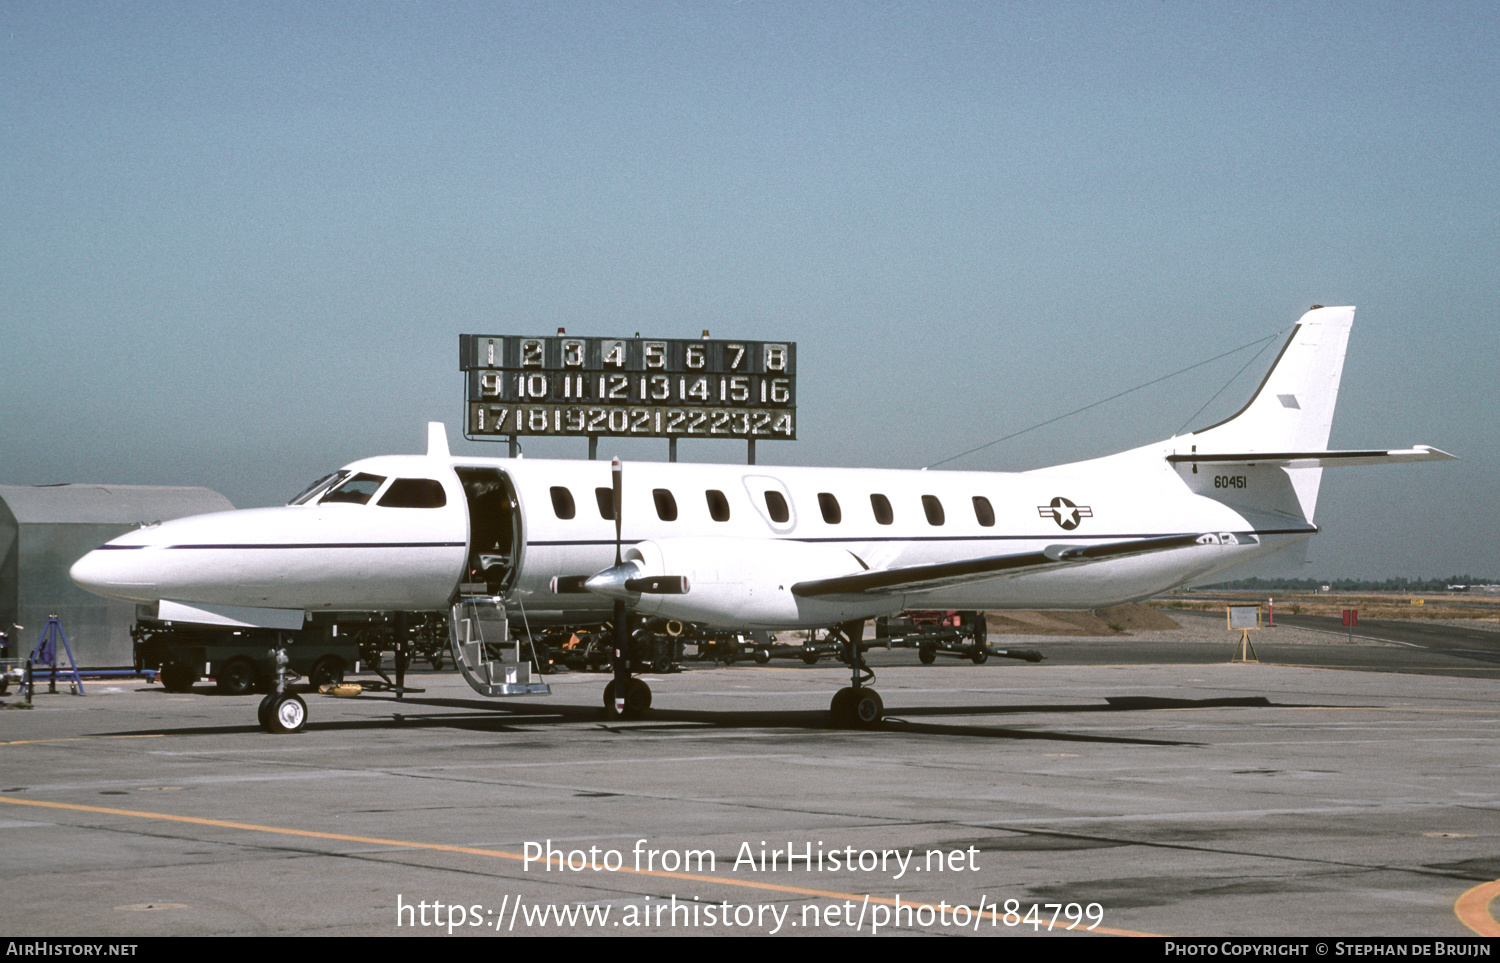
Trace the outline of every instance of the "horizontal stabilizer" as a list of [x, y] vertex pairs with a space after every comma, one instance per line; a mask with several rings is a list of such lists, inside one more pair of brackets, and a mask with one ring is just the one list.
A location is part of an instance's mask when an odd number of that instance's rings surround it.
[[1429, 446], [1418, 446], [1413, 448], [1396, 450], [1337, 450], [1282, 452], [1175, 453], [1167, 456], [1167, 461], [1176, 464], [1184, 463], [1209, 465], [1226, 464], [1271, 465], [1290, 468], [1315, 468], [1347, 466], [1398, 464], [1416, 462], [1454, 460], [1456, 456]]
[[1197, 534], [1168, 536], [1086, 546], [1052, 545], [1042, 551], [882, 570], [873, 570], [850, 575], [794, 583], [791, 588], [792, 594], [802, 597], [881, 594], [928, 590], [959, 584], [984, 581], [1059, 567], [1193, 546], [1205, 536]]

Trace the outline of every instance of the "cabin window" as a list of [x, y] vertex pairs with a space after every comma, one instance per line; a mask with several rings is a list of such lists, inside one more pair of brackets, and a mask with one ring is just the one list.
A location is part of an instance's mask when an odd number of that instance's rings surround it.
[[730, 508], [727, 498], [723, 492], [718, 490], [707, 490], [705, 494], [711, 518], [717, 522], [724, 522], [730, 519]]
[[668, 489], [653, 489], [653, 497], [658, 517], [663, 521], [671, 522], [676, 520], [678, 516], [678, 511], [674, 496]]
[[924, 495], [921, 500], [928, 523], [933, 526], [940, 526], [944, 524], [945, 516], [941, 503], [936, 496]]
[[977, 522], [984, 527], [993, 527], [995, 523], [995, 515], [991, 504], [987, 498], [982, 496], [976, 496], [972, 499]]
[[549, 489], [552, 503], [557, 519], [568, 520], [574, 518], [576, 514], [576, 504], [568, 488], [560, 486], [554, 486]]
[[608, 521], [614, 520], [613, 501], [613, 492], [611, 488], [596, 488], [596, 499], [599, 512], [602, 519]]
[[841, 511], [838, 501], [833, 494], [824, 492], [818, 494], [818, 500], [823, 519], [828, 524], [839, 524], [841, 520]]
[[891, 525], [893, 521], [893, 513], [891, 505], [887, 497], [882, 494], [871, 494], [870, 499], [875, 519], [880, 525]]
[[397, 478], [390, 486], [377, 503], [382, 507], [423, 509], [444, 507], [446, 503], [446, 495], [441, 483], [432, 479], [405, 479]]
[[385, 480], [384, 476], [378, 476], [360, 472], [321, 498], [319, 504], [345, 503], [363, 505], [367, 503]]
[[786, 523], [790, 518], [789, 506], [785, 498], [779, 491], [768, 490], [763, 493], [769, 515], [773, 522], [780, 524]]

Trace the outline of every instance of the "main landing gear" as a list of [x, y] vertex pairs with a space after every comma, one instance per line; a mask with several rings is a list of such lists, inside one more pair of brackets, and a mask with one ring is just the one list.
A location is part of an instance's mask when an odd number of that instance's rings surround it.
[[652, 704], [652, 690], [643, 680], [633, 677], [631, 671], [634, 655], [641, 642], [631, 630], [631, 617], [625, 610], [623, 604], [617, 603], [615, 609], [615, 623], [613, 627], [613, 657], [614, 677], [606, 686], [603, 693], [603, 702], [606, 718], [641, 719]]
[[865, 662], [861, 642], [864, 626], [863, 619], [841, 624], [840, 630], [847, 648], [848, 662], [851, 667], [851, 685], [841, 689], [834, 695], [830, 707], [832, 722], [836, 728], [873, 728], [881, 722], [884, 712], [883, 702], [877, 692], [868, 685], [875, 680], [875, 675]]
[[[633, 677], [628, 680], [625, 689], [623, 711], [618, 713], [619, 718], [636, 719], [643, 717], [652, 704], [652, 693], [650, 687], [642, 680]], [[612, 679], [604, 689], [603, 702], [607, 715], [616, 716], [616, 682]]]

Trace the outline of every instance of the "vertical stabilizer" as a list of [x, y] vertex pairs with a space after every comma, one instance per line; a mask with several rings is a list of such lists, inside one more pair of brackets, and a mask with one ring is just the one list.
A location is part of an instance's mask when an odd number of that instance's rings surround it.
[[1252, 399], [1243, 409], [1225, 421], [1193, 433], [1186, 439], [1200, 452], [1231, 452], [1318, 451], [1326, 449], [1342, 371], [1347, 341], [1355, 309], [1351, 307], [1316, 307], [1303, 315]]
[[[1355, 308], [1351, 307], [1314, 307], [1301, 318], [1256, 392], [1245, 407], [1225, 421], [1176, 439], [1178, 454], [1271, 453], [1308, 453], [1326, 451], [1340, 382], [1347, 343]], [[1209, 490], [1207, 476], [1198, 476], [1197, 464], [1186, 477], [1192, 486], [1232, 504], [1312, 521], [1321, 481], [1322, 467], [1279, 467], [1244, 459], [1247, 467], [1235, 473], [1249, 483], [1246, 490]]]

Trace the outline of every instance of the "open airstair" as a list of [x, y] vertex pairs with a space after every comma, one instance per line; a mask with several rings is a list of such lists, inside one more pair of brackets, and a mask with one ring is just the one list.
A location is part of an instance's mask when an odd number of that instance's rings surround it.
[[511, 638], [505, 606], [499, 597], [465, 597], [452, 607], [450, 623], [450, 640], [454, 660], [465, 680], [476, 692], [488, 697], [550, 694], [550, 687], [545, 683], [532, 680], [535, 667], [530, 661], [521, 659], [520, 642]]

